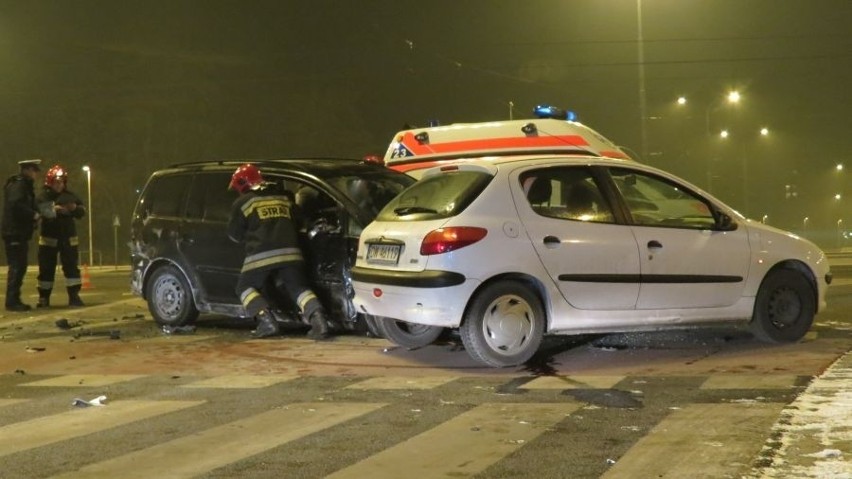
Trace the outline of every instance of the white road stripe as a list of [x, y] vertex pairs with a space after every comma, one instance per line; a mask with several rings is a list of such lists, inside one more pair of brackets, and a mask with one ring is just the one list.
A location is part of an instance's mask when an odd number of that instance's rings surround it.
[[761, 449], [761, 441], [783, 407], [780, 403], [733, 403], [729, 404], [701, 404], [688, 406], [674, 412], [655, 426], [648, 434], [643, 437], [601, 477], [605, 479], [627, 478], [632, 479], [641, 471], [641, 477], [658, 478], [710, 478], [737, 477], [750, 466], [751, 462]]
[[36, 387], [99, 387], [133, 380], [144, 377], [146, 375], [107, 375], [85, 374], [70, 374], [32, 382], [20, 384], [19, 386]]
[[518, 389], [534, 390], [539, 389], [554, 389], [558, 390], [579, 389], [608, 389], [613, 387], [619, 382], [624, 379], [624, 376], [542, 376], [532, 380], [519, 387]]
[[732, 374], [728, 375], [713, 375], [707, 378], [699, 389], [789, 389], [794, 386], [798, 378], [796, 375], [774, 375], [770, 374], [758, 375], [747, 375]]
[[297, 379], [299, 375], [223, 375], [182, 385], [181, 387], [188, 388], [211, 388], [226, 389], [230, 388], [237, 389], [243, 389], [262, 388]]
[[[202, 404], [205, 401], [149, 401], [128, 400], [111, 402], [106, 406], [99, 407], [77, 408], [65, 412], [0, 427], [0, 457], [14, 453], [89, 434]], [[69, 399], [68, 407], [72, 407]]]
[[329, 476], [325, 479], [374, 479], [407, 477], [421, 479], [455, 477], [469, 477], [477, 474], [535, 438], [579, 408], [579, 404], [570, 402], [547, 404], [483, 404], [440, 425], [410, 439]]
[[26, 401], [26, 399], [0, 399], [0, 407], [9, 406], [20, 403]]
[[388, 376], [384, 377], [373, 377], [347, 386], [346, 389], [372, 390], [418, 390], [431, 389], [441, 386], [457, 379], [457, 377], [451, 376], [437, 376], [433, 377], [429, 376], [417, 377], [393, 376]]
[[[300, 403], [269, 411], [241, 420], [236, 421], [109, 460], [83, 467], [79, 470], [56, 476], [58, 478], [120, 478], [124, 479], [162, 477], [194, 477], [338, 424], [374, 411], [386, 405], [379, 403]], [[138, 464], [146, 464], [141, 469]]]

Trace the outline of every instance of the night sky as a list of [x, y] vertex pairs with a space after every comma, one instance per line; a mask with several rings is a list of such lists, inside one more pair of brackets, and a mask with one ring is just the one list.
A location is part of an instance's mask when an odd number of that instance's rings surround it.
[[[0, 0], [0, 153], [10, 175], [19, 159], [39, 158], [77, 170], [85, 163], [91, 166], [97, 241], [112, 245], [112, 216], [119, 215], [125, 229], [136, 193], [153, 170], [174, 163], [208, 159], [307, 156], [359, 157], [384, 151], [393, 133], [406, 124], [423, 126], [433, 119], [446, 123], [507, 119], [512, 101], [514, 118], [530, 117], [534, 104], [549, 103], [576, 111], [581, 121], [642, 156], [642, 161], [673, 172], [705, 188], [749, 216], [794, 230], [809, 215], [813, 229], [830, 229], [852, 206], [852, 136], [849, 132], [852, 101], [852, 0], [454, 0], [450, 1], [368, 0], [257, 1]], [[732, 135], [724, 145], [708, 132], [708, 110], [711, 129], [729, 127]], [[723, 104], [723, 95], [732, 88], [742, 93], [736, 109]], [[640, 70], [645, 74], [645, 120], [640, 109]], [[86, 191], [82, 171], [71, 183], [73, 191]], [[689, 98], [686, 107], [674, 108], [678, 94]], [[641, 4], [642, 41], [640, 45], [637, 8]], [[771, 135], [759, 139], [757, 129], [768, 126]], [[785, 198], [786, 185], [793, 185], [796, 197]], [[850, 198], [828, 199], [836, 190]], [[846, 162], [846, 172], [837, 172], [834, 165]]]

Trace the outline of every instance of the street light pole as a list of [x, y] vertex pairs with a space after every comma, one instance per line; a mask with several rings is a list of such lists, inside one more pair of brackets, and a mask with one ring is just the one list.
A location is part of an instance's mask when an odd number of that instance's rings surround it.
[[638, 90], [640, 117], [641, 151], [643, 160], [648, 157], [647, 144], [647, 105], [646, 94], [645, 61], [644, 39], [642, 19], [642, 0], [637, 0], [636, 8], [637, 12], [637, 45], [638, 67]]
[[87, 185], [87, 203], [89, 247], [89, 266], [93, 266], [93, 251], [92, 218], [92, 208], [91, 185], [91, 168], [87, 165], [83, 165], [82, 170], [86, 173]]

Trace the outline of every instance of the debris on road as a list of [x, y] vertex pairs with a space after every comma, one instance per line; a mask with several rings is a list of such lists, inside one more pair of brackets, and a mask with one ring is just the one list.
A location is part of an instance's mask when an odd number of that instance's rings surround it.
[[81, 321], [77, 321], [72, 323], [66, 318], [59, 318], [55, 323], [56, 327], [60, 329], [67, 330], [81, 325], [84, 323]]
[[169, 335], [194, 334], [196, 331], [196, 326], [192, 325], [176, 326], [164, 325], [161, 329], [164, 334]]
[[120, 339], [121, 334], [120, 330], [98, 331], [84, 330], [74, 334], [74, 338], [77, 339], [84, 336], [102, 336], [109, 337], [109, 339], [116, 340]]
[[104, 402], [107, 398], [105, 395], [101, 395], [88, 401], [80, 398], [76, 398], [72, 401], [72, 405], [78, 407], [105, 406]]
[[35, 347], [27, 346], [26, 349], [27, 352], [31, 353], [42, 352], [46, 350], [46, 348], [44, 347]]

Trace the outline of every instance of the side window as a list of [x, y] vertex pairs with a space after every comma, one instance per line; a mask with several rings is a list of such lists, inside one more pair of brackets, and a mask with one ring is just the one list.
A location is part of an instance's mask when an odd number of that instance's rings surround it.
[[148, 214], [165, 217], [176, 217], [180, 215], [183, 209], [183, 204], [186, 190], [186, 186], [191, 179], [190, 175], [178, 174], [180, 175], [170, 175], [158, 177], [152, 181], [145, 193]]
[[635, 224], [647, 226], [655, 226], [706, 229], [712, 228], [717, 224], [710, 205], [702, 198], [671, 181], [642, 172], [615, 168], [611, 172], [612, 177], [630, 212]]
[[199, 219], [214, 222], [228, 222], [231, 207], [237, 196], [236, 192], [227, 188], [231, 176], [227, 173], [217, 172], [203, 172], [195, 175], [191, 187], [186, 216], [191, 219]]
[[533, 210], [540, 215], [553, 218], [588, 222], [609, 223], [615, 222], [612, 210], [593, 177], [590, 169], [585, 167], [566, 167], [562, 168], [548, 168], [526, 172], [520, 176], [521, 185]]

